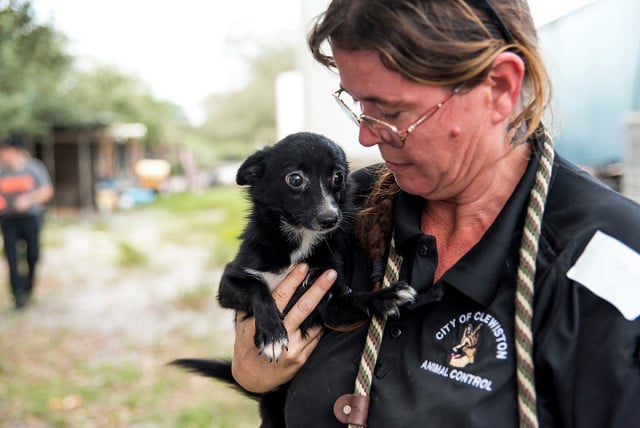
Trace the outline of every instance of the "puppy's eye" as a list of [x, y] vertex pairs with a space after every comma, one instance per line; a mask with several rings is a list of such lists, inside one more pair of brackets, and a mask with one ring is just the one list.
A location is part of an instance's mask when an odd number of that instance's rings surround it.
[[332, 186], [336, 188], [340, 187], [344, 184], [345, 180], [345, 175], [341, 172], [335, 172], [332, 178]]
[[290, 187], [294, 189], [299, 189], [303, 187], [305, 183], [305, 179], [304, 178], [300, 173], [296, 172], [292, 172], [285, 177], [286, 181], [289, 186]]

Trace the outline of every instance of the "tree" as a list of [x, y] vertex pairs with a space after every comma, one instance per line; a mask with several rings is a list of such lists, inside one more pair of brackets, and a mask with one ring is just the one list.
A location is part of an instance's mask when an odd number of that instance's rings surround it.
[[143, 82], [137, 78], [126, 75], [114, 67], [98, 65], [87, 71], [75, 69], [74, 58], [66, 53], [66, 38], [52, 27], [36, 23], [33, 9], [29, 0], [0, 0], [0, 136], [13, 132], [29, 135], [46, 134], [53, 126], [67, 126], [71, 127], [105, 125], [115, 121], [126, 122], [142, 122], [148, 127], [147, 141], [163, 143], [174, 138], [176, 128], [185, 125], [186, 119], [174, 104], [156, 100]]
[[249, 60], [248, 69], [249, 78], [245, 86], [238, 90], [223, 94], [210, 95], [205, 101], [205, 108], [206, 120], [199, 130], [218, 146], [224, 147], [236, 157], [243, 157], [258, 145], [275, 142], [277, 133], [276, 126], [275, 80], [280, 73], [294, 68], [294, 50], [291, 46], [276, 48], [263, 46], [259, 54]]
[[146, 84], [138, 78], [124, 74], [117, 67], [99, 64], [88, 70], [84, 71], [75, 70], [66, 81], [65, 85], [67, 89], [66, 96], [70, 104], [74, 105], [74, 117], [76, 122], [83, 123], [97, 123], [107, 124], [115, 122], [137, 122], [144, 123], [147, 127], [148, 133], [146, 138], [149, 143], [164, 143], [174, 138], [175, 128], [186, 124], [186, 119], [175, 104], [155, 99]]
[[20, 132], [29, 134], [46, 132], [52, 120], [57, 117], [65, 116], [68, 111], [66, 103], [59, 94], [58, 89], [63, 76], [71, 68], [72, 58], [65, 53], [66, 38], [47, 25], [39, 25], [34, 20], [34, 14], [30, 1], [10, 0], [0, 0], [0, 135], [12, 132]]

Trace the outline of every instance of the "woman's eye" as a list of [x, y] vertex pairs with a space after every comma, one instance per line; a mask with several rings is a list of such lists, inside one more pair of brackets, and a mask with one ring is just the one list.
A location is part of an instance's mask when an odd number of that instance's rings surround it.
[[381, 111], [380, 111], [380, 119], [387, 121], [394, 121], [398, 119], [400, 112], [388, 113]]
[[290, 188], [298, 189], [301, 188], [304, 184], [305, 181], [303, 176], [299, 173], [293, 172], [295, 173], [291, 173], [286, 176], [286, 181]]

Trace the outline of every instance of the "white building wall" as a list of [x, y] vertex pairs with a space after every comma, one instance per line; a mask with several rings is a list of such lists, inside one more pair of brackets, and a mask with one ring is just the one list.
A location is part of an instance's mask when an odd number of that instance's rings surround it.
[[340, 144], [346, 152], [352, 166], [357, 167], [362, 165], [381, 161], [377, 148], [364, 148], [358, 142], [358, 129], [337, 105], [331, 94], [339, 88], [339, 79], [335, 72], [329, 70], [314, 61], [306, 43], [307, 35], [314, 18], [324, 10], [330, 0], [301, 0], [301, 23], [295, 42], [297, 58], [297, 71], [285, 73], [279, 78], [277, 87], [278, 107], [278, 137], [281, 138], [295, 131], [309, 131], [323, 134]]
[[629, 114], [626, 120], [626, 140], [625, 153], [623, 165], [622, 193], [640, 203], [640, 112], [634, 112]]

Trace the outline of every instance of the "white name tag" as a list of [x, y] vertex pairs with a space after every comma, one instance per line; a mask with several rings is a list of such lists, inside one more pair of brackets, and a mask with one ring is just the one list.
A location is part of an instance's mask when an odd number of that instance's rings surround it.
[[616, 239], [598, 230], [592, 238], [574, 265], [567, 273], [568, 278], [579, 283], [603, 299], [614, 305], [627, 320], [634, 320], [640, 316], [640, 254]]

